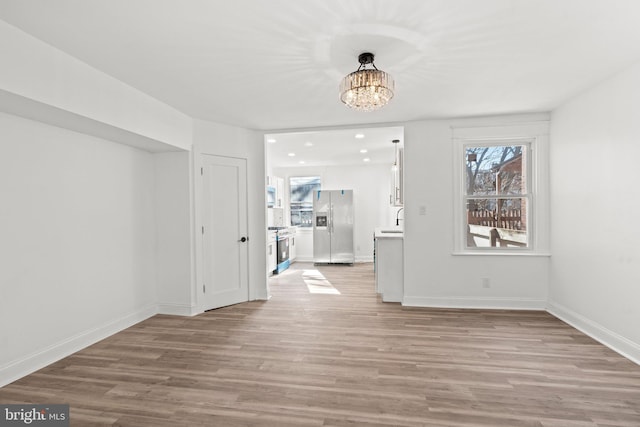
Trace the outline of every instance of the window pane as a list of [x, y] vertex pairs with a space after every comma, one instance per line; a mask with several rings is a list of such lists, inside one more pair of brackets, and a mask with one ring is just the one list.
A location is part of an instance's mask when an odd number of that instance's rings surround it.
[[291, 226], [308, 227], [312, 227], [313, 194], [320, 189], [320, 177], [290, 177], [290, 196]]
[[467, 200], [467, 247], [528, 247], [527, 214], [527, 204], [525, 198], [476, 198]]
[[523, 156], [525, 152], [524, 146], [518, 145], [500, 145], [496, 146], [487, 146], [467, 147], [465, 151], [466, 175], [466, 195], [521, 195], [526, 194], [526, 186]]

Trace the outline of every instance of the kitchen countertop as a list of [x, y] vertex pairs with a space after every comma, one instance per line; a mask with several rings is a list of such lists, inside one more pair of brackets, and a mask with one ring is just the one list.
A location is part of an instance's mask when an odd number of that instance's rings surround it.
[[378, 239], [383, 238], [403, 239], [404, 235], [403, 229], [400, 227], [379, 227], [374, 229], [374, 238]]

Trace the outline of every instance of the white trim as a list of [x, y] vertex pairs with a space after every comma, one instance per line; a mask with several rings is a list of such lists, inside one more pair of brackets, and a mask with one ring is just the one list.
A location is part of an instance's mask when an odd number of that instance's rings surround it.
[[[203, 215], [204, 201], [203, 191], [204, 187], [203, 177], [204, 159], [210, 157], [241, 160], [245, 162], [246, 199], [245, 204], [247, 211], [247, 222], [245, 226], [247, 235], [250, 231], [249, 222], [249, 202], [250, 184], [248, 175], [250, 162], [247, 154], [239, 155], [215, 154], [210, 150], [194, 144], [193, 152], [194, 156], [194, 201], [193, 205], [194, 213], [193, 231], [194, 235], [194, 251], [193, 262], [195, 269], [195, 303], [195, 313], [202, 313], [211, 308], [205, 308], [205, 297], [203, 289], [204, 283], [204, 256], [203, 241], [201, 229], [204, 225]], [[257, 288], [253, 283], [250, 273], [252, 262], [250, 255], [252, 246], [248, 246], [246, 267], [247, 281], [247, 291], [246, 300], [238, 302], [245, 302], [268, 297], [268, 289]], [[266, 193], [263, 204], [266, 210]], [[265, 272], [264, 278], [266, 287], [267, 276]], [[266, 241], [265, 243], [263, 254], [266, 249]], [[266, 216], [264, 225], [266, 231]], [[253, 244], [252, 240], [249, 245]]]
[[20, 359], [12, 361], [0, 367], [0, 387], [4, 386], [64, 358], [112, 335], [132, 326], [153, 316], [157, 313], [157, 306], [152, 304], [120, 318], [115, 319], [100, 326], [82, 332], [30, 354]]
[[[359, 256], [355, 257], [355, 263], [372, 263], [373, 261], [373, 256]], [[305, 257], [297, 256], [295, 260], [295, 262], [308, 262], [313, 263], [314, 261], [313, 257]]]
[[536, 135], [549, 135], [549, 118], [543, 120], [517, 123], [517, 122], [501, 125], [474, 126], [456, 125], [451, 126], [454, 139], [488, 140], [495, 139], [519, 139], [523, 138], [527, 139]]
[[477, 250], [471, 250], [464, 252], [452, 252], [451, 255], [454, 256], [515, 256], [543, 257], [549, 257], [552, 255], [548, 252], [533, 252], [529, 250], [516, 250], [509, 252], [503, 251], [505, 250], [487, 250], [483, 251]]
[[529, 248], [515, 248], [511, 252], [515, 255], [545, 255], [549, 253], [549, 136], [549, 120], [515, 123], [501, 126], [463, 127], [452, 126], [453, 171], [454, 175], [453, 184], [453, 217], [454, 221], [453, 240], [453, 255], [471, 254], [495, 256], [504, 255], [506, 251], [489, 248], [487, 250], [466, 248], [466, 234], [463, 226], [466, 222], [462, 200], [464, 195], [464, 173], [463, 166], [464, 160], [463, 149], [466, 144], [483, 145], [501, 144], [511, 142], [528, 143], [529, 151], [527, 162], [529, 188], [527, 197], [529, 201], [528, 212]]
[[397, 303], [403, 303], [403, 290], [401, 289], [397, 289], [389, 292], [378, 292], [383, 302], [388, 303], [386, 302]]
[[549, 122], [551, 118], [551, 112], [544, 112], [540, 113], [507, 114], [479, 116], [448, 120], [452, 129], [463, 128], [483, 128], [492, 127], [494, 128], [498, 126], [505, 127], [523, 124], [528, 125], [534, 125], [541, 122]]
[[297, 228], [296, 233], [301, 234], [312, 234], [313, 232], [313, 227], [305, 227], [297, 226]]
[[189, 151], [191, 147], [178, 145], [174, 142], [165, 141], [131, 131], [123, 127], [115, 126], [104, 121], [96, 119], [29, 98], [0, 89], [0, 111], [24, 118], [80, 133], [115, 142], [152, 153]]
[[171, 315], [184, 316], [193, 316], [198, 314], [197, 307], [194, 305], [185, 304], [167, 303], [159, 303], [158, 306], [157, 314]]
[[402, 306], [462, 309], [498, 309], [521, 310], [545, 310], [546, 306], [546, 300], [542, 299], [527, 298], [491, 297], [434, 297], [404, 296], [402, 302]]
[[640, 344], [634, 342], [622, 336], [562, 305], [550, 300], [548, 303], [547, 311], [554, 316], [604, 345], [628, 359], [639, 365], [640, 365]]

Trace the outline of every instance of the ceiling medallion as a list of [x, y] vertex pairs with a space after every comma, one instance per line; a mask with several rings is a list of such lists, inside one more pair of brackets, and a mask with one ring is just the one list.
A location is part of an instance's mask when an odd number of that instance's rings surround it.
[[[387, 104], [394, 96], [394, 79], [387, 73], [378, 69], [374, 64], [374, 54], [366, 52], [359, 55], [358, 60], [360, 64], [358, 69], [344, 77], [340, 85], [340, 100], [350, 108], [360, 111], [372, 111], [380, 108]], [[372, 68], [366, 68], [369, 64]]]

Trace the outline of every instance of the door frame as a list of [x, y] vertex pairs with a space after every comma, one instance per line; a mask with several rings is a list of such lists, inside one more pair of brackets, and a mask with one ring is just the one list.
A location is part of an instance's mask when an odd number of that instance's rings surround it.
[[[193, 150], [193, 163], [194, 167], [193, 174], [193, 191], [194, 209], [193, 216], [194, 256], [192, 259], [194, 264], [195, 276], [192, 291], [192, 306], [195, 306], [197, 313], [202, 313], [207, 309], [204, 307], [205, 301], [203, 289], [204, 271], [204, 255], [202, 234], [203, 218], [203, 193], [204, 187], [202, 171], [203, 165], [203, 156], [213, 156], [231, 158], [244, 160], [247, 166], [246, 170], [247, 194], [247, 227], [249, 235], [251, 234], [250, 219], [249, 189], [251, 185], [249, 179], [249, 158], [240, 156], [231, 156], [217, 153], [201, 152]], [[251, 251], [249, 246], [247, 250], [247, 272], [248, 290], [247, 301], [254, 299], [254, 290], [252, 289], [251, 270]], [[249, 245], [251, 245], [251, 239], [249, 239]]]

